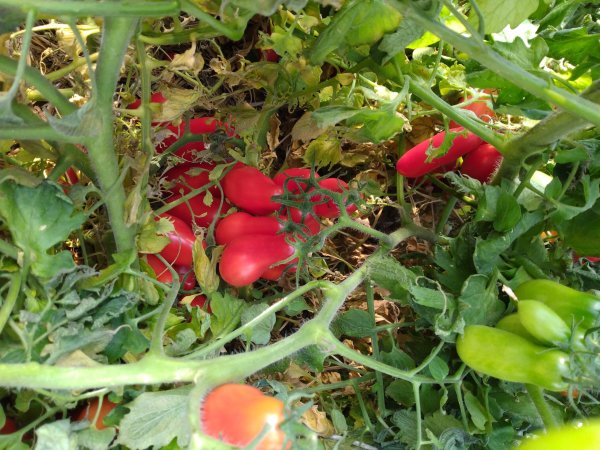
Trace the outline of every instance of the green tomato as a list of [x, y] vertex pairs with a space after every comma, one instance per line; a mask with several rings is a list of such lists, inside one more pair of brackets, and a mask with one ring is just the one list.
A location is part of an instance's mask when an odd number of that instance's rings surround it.
[[518, 316], [524, 328], [536, 339], [546, 345], [560, 345], [565, 346], [569, 344], [571, 336], [571, 331], [569, 327], [561, 317], [551, 308], [542, 302], [534, 300], [520, 300], [518, 303]]
[[479, 372], [502, 380], [520, 383], [533, 384], [552, 391], [564, 391], [568, 386], [564, 378], [570, 374], [568, 355], [560, 350], [552, 349], [535, 344], [520, 336], [500, 329], [481, 325], [473, 325], [465, 327], [464, 334], [457, 339], [456, 346], [459, 357], [470, 367]]
[[496, 328], [513, 333], [526, 339], [533, 342], [536, 342], [536, 340], [527, 330], [523, 325], [517, 313], [513, 313], [506, 316], [501, 319], [495, 326]]
[[525, 439], [516, 447], [512, 450], [564, 450], [568, 449], [579, 450], [596, 450], [600, 449], [600, 419], [594, 419], [586, 423], [575, 423], [552, 429], [546, 433], [532, 436]]
[[545, 280], [539, 279], [526, 281], [517, 287], [514, 292], [519, 299], [528, 300], [537, 300], [547, 305], [555, 312], [569, 325], [574, 322], [585, 329], [591, 328], [595, 323], [600, 313], [600, 298], [594, 295], [573, 289], [550, 280]]
[[347, 45], [354, 46], [372, 44], [380, 40], [384, 34], [395, 30], [398, 26], [402, 18], [401, 14], [394, 8], [381, 0], [364, 0], [355, 4], [356, 14], [349, 31], [345, 37]]

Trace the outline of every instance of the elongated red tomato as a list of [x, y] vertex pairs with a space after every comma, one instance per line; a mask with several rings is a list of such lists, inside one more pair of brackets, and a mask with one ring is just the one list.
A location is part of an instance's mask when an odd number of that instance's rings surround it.
[[[201, 429], [206, 434], [238, 448], [244, 448], [265, 429], [268, 430], [257, 446], [256, 450], [283, 450], [286, 435], [277, 427], [284, 419], [284, 405], [281, 400], [264, 395], [260, 390], [251, 386], [240, 384], [223, 384], [212, 391], [203, 399], [201, 414]], [[290, 443], [285, 448], [290, 448]]]
[[[496, 117], [495, 113], [488, 105], [488, 103], [485, 98], [479, 100], [463, 107], [461, 109], [465, 110], [472, 111], [477, 117], [486, 122], [490, 122], [491, 119]], [[449, 125], [450, 128], [460, 127], [460, 124], [456, 123], [455, 121], [451, 121]], [[466, 97], [469, 99], [472, 97]]]
[[250, 213], [257, 215], [267, 215], [276, 211], [281, 207], [281, 204], [272, 200], [272, 196], [283, 195], [283, 189], [275, 184], [272, 180], [257, 169], [253, 167], [241, 164], [237, 164], [222, 178], [222, 185], [224, 193], [227, 199], [236, 206]]
[[5, 420], [4, 426], [0, 429], [0, 435], [5, 435], [14, 433], [17, 429], [16, 424], [11, 418], [6, 417]]
[[[169, 210], [169, 214], [178, 217], [188, 223], [195, 222], [198, 227], [208, 227], [212, 222], [215, 217], [225, 214], [232, 206], [225, 200], [221, 208], [221, 199], [217, 197], [213, 197], [211, 205], [206, 205], [203, 200], [207, 194], [203, 193], [195, 196], [185, 202], [173, 207]], [[166, 200], [170, 203], [174, 202], [182, 197], [180, 194], [174, 194]]]
[[[339, 209], [335, 201], [330, 197], [325, 194], [321, 194], [311, 197], [311, 202], [315, 203], [314, 210], [317, 216], [325, 218], [335, 218], [339, 217], [340, 213]], [[336, 178], [327, 178], [319, 181], [319, 185], [322, 189], [326, 189], [335, 192], [341, 193], [348, 190], [348, 184], [343, 180]], [[350, 214], [357, 210], [357, 206], [352, 204], [346, 207], [346, 211]]]
[[[159, 216], [168, 220], [174, 225], [174, 231], [168, 233], [166, 237], [170, 240], [169, 244], [160, 251], [160, 255], [171, 264], [184, 265], [192, 266], [193, 260], [193, 247], [196, 237], [193, 232], [188, 223], [177, 217], [166, 213]], [[156, 220], [160, 219], [157, 217]]]
[[302, 212], [299, 208], [289, 207], [280, 215], [281, 219], [285, 220], [289, 217], [295, 223], [304, 225], [303, 232], [309, 235], [315, 235], [319, 233], [321, 228], [321, 224], [315, 217], [312, 213], [308, 213], [303, 218]]
[[219, 271], [222, 278], [228, 283], [233, 286], [239, 287], [248, 285], [259, 279], [272, 266], [288, 258], [294, 254], [294, 247], [287, 242], [285, 235], [247, 235], [238, 237], [226, 245], [219, 264]]
[[[174, 281], [171, 272], [165, 264], [156, 256], [152, 254], [149, 254], [145, 256], [147, 262], [154, 272], [158, 281], [163, 283], [170, 284]], [[191, 266], [178, 265], [174, 265], [173, 268], [178, 274], [179, 282], [183, 281], [181, 287], [185, 290], [190, 290], [196, 286], [196, 279]]]
[[[398, 161], [396, 165], [397, 171], [402, 175], [409, 178], [415, 178], [427, 174], [440, 167], [453, 162], [460, 157], [474, 150], [483, 143], [482, 139], [470, 132], [466, 136], [462, 135], [455, 137], [449, 151], [444, 155], [427, 162], [427, 151], [430, 145], [436, 148], [442, 145], [445, 136], [445, 132], [441, 132], [431, 138], [420, 143], [406, 152]], [[449, 130], [455, 133], [463, 132], [464, 128], [460, 127]]]
[[[157, 93], [152, 93], [150, 96], [150, 103], [163, 103], [167, 101], [167, 98], [160, 92], [155, 92]], [[136, 109], [140, 107], [142, 102], [141, 99], [137, 99], [127, 106], [127, 109]]]
[[178, 274], [181, 284], [181, 289], [188, 291], [192, 289], [196, 286], [196, 279], [195, 274], [191, 265], [174, 265], [173, 267]]
[[[289, 192], [294, 193], [306, 192], [307, 188], [307, 184], [293, 178], [309, 179], [311, 175], [311, 169], [305, 168], [290, 168], [284, 170], [273, 177], [274, 182], [283, 189], [286, 187]], [[318, 179], [319, 175], [315, 173], [315, 178]]]
[[[173, 193], [187, 193], [193, 190], [201, 188], [210, 183], [209, 177], [211, 171], [215, 168], [216, 164], [207, 162], [201, 163], [183, 163], [178, 165], [167, 171], [164, 175], [164, 179], [168, 181], [167, 189]], [[215, 196], [220, 196], [220, 191], [217, 186], [213, 186], [208, 190]]]
[[460, 170], [463, 174], [467, 175], [484, 183], [490, 181], [495, 172], [501, 164], [503, 158], [501, 153], [494, 147], [491, 144], [483, 143], [473, 151], [464, 156], [463, 162]]
[[239, 236], [247, 235], [260, 234], [275, 235], [283, 229], [283, 224], [274, 216], [253, 216], [244, 212], [237, 212], [231, 214], [219, 221], [215, 229], [215, 237], [216, 241], [219, 245], [223, 245], [227, 244]]
[[104, 419], [117, 405], [105, 398], [100, 406], [99, 401], [96, 397], [84, 407], [80, 409], [76, 415], [76, 421], [82, 421], [85, 419], [91, 422], [91, 427], [100, 430], [107, 428], [107, 427], [104, 423]]

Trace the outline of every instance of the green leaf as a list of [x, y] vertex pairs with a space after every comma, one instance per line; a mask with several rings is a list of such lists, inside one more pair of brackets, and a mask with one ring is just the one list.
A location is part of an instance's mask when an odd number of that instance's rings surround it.
[[210, 302], [212, 313], [210, 327], [213, 334], [217, 336], [224, 332], [226, 332], [234, 329], [240, 321], [242, 313], [245, 307], [245, 304], [243, 300], [236, 298], [227, 293], [222, 294], [216, 292], [211, 295]]
[[[379, 45], [378, 49], [388, 54], [387, 55], [383, 62], [385, 63], [399, 53], [404, 51], [409, 44], [413, 43], [425, 33], [424, 29], [416, 23], [416, 21], [410, 18], [403, 18], [396, 31], [385, 35]], [[437, 41], [433, 41], [426, 45], [429, 45]]]
[[333, 408], [329, 413], [333, 424], [335, 429], [338, 434], [343, 434], [348, 431], [348, 427], [345, 416], [339, 409]]
[[414, 407], [415, 401], [413, 387], [412, 383], [404, 380], [395, 380], [388, 384], [385, 390], [385, 395], [400, 404], [408, 408]]
[[495, 218], [493, 222], [494, 229], [501, 232], [510, 230], [521, 220], [521, 209], [516, 199], [509, 193], [505, 191], [501, 191], [497, 201]]
[[341, 149], [341, 141], [333, 134], [324, 133], [309, 144], [303, 158], [304, 162], [309, 165], [319, 167], [329, 167], [340, 162], [342, 158]]
[[37, 450], [76, 450], [78, 447], [77, 437], [72, 433], [70, 420], [66, 419], [39, 426], [35, 431], [37, 438], [35, 448]]
[[[275, 313], [271, 313], [263, 320], [253, 327], [251, 331], [247, 332], [246, 335], [253, 343], [260, 345], [265, 345], [269, 343], [271, 337], [271, 333], [276, 321]], [[242, 325], [248, 323], [267, 309], [270, 306], [266, 304], [257, 304], [250, 306], [243, 311], [241, 315], [241, 319]]]
[[[539, 2], [538, 0], [508, 0], [501, 2], [494, 0], [478, 0], [478, 5], [484, 20], [485, 26], [485, 34], [501, 32], [508, 24], [515, 28], [537, 10]], [[476, 27], [478, 22], [477, 15], [473, 10], [471, 10], [470, 18]]]
[[350, 29], [353, 25], [355, 18], [360, 12], [361, 7], [360, 2], [348, 2], [341, 10], [337, 12], [329, 24], [319, 35], [316, 41], [312, 46], [309, 53], [310, 62], [314, 65], [322, 65], [330, 53], [334, 51], [345, 41]]
[[181, 447], [186, 447], [190, 439], [191, 432], [188, 414], [188, 406], [190, 399], [191, 386], [185, 386], [180, 388], [157, 392], [146, 392], [141, 394], [131, 403], [126, 406], [131, 410], [120, 422], [119, 431], [117, 442], [133, 450], [144, 449], [149, 447], [160, 448], [168, 444], [175, 438]]
[[488, 419], [487, 418], [486, 410], [477, 398], [469, 390], [465, 395], [464, 399], [465, 401], [465, 405], [474, 424], [479, 430], [484, 430]]
[[400, 300], [406, 300], [408, 292], [409, 286], [414, 283], [417, 275], [413, 272], [399, 263], [396, 259], [389, 256], [381, 256], [370, 261], [369, 267], [369, 276], [377, 286], [384, 288], [390, 292], [389, 298]]
[[575, 252], [581, 256], [600, 256], [600, 202], [597, 202], [594, 208], [588, 210], [570, 220], [560, 224], [558, 228], [567, 246], [571, 247]]
[[9, 32], [15, 31], [19, 24], [25, 21], [25, 15], [21, 9], [7, 6], [0, 6], [0, 35]]
[[449, 368], [446, 362], [440, 357], [436, 356], [430, 363], [427, 367], [428, 367], [429, 371], [434, 379], [438, 381], [442, 381], [448, 376], [449, 372]]
[[600, 59], [600, 54], [599, 35], [597, 29], [594, 34], [591, 27], [580, 27], [569, 29], [555, 30], [543, 34], [543, 36], [548, 45], [549, 51], [548, 56], [558, 60], [565, 59], [575, 65], [581, 64], [590, 58]]
[[476, 274], [470, 276], [465, 282], [458, 300], [459, 308], [460, 313], [466, 325], [473, 325], [477, 324], [488, 325], [492, 325], [496, 323], [502, 315], [505, 308], [503, 302], [498, 299], [497, 292], [496, 283], [489, 280], [488, 277], [480, 274]]
[[110, 448], [110, 445], [114, 439], [116, 434], [116, 429], [112, 427], [109, 427], [101, 430], [89, 428], [76, 432], [76, 435], [79, 448], [83, 448], [91, 450], [105, 450]]
[[410, 370], [415, 368], [415, 362], [408, 354], [401, 350], [395, 347], [389, 352], [380, 352], [380, 358], [382, 362], [389, 365], [402, 370]]
[[371, 315], [367, 311], [354, 309], [345, 312], [336, 318], [332, 325], [332, 329], [337, 336], [359, 337], [365, 337], [370, 336], [373, 332]]
[[57, 244], [66, 240], [71, 232], [80, 226], [85, 219], [85, 214], [76, 211], [70, 199], [66, 196], [58, 185], [50, 182], [43, 182], [34, 188], [18, 185], [8, 179], [0, 184], [0, 215], [10, 230], [14, 243], [25, 252], [26, 261], [31, 263], [32, 271], [35, 275], [44, 278], [51, 278], [60, 272], [72, 269], [74, 264], [71, 254], [65, 250], [54, 254], [48, 254], [49, 250]]
[[324, 361], [327, 355], [319, 347], [315, 345], [311, 345], [302, 349], [294, 355], [294, 360], [301, 366], [307, 366], [311, 370], [315, 372], [322, 372], [324, 369]]

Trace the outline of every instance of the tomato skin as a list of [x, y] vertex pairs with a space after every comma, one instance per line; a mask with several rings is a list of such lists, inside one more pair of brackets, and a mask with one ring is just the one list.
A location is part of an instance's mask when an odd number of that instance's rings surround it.
[[168, 233], [166, 236], [171, 242], [158, 253], [171, 264], [192, 266], [193, 262], [193, 248], [196, 238], [188, 223], [177, 217], [166, 213], [160, 214], [156, 219], [164, 218], [170, 221], [174, 227], [174, 231]]
[[181, 289], [188, 291], [192, 289], [196, 286], [196, 277], [191, 265], [175, 265], [173, 267], [178, 274], [180, 279], [182, 283]]
[[[311, 197], [311, 202], [315, 202], [314, 210], [315, 214], [320, 217], [333, 219], [339, 217], [340, 213], [339, 209], [335, 201], [326, 195], [318, 195]], [[336, 178], [328, 178], [319, 180], [319, 187], [334, 192], [341, 193], [348, 190], [348, 184], [343, 180]], [[356, 205], [350, 205], [346, 207], [346, 211], [350, 214], [357, 210]], [[323, 200], [329, 198], [329, 200], [323, 202]]]
[[245, 235], [262, 234], [275, 235], [283, 229], [283, 224], [274, 216], [253, 216], [244, 212], [237, 212], [227, 216], [219, 221], [215, 229], [215, 237], [217, 244], [222, 245], [228, 244], [237, 237]]
[[[286, 187], [289, 192], [296, 193], [306, 192], [308, 187], [307, 184], [291, 178], [297, 178], [310, 179], [311, 175], [311, 169], [305, 168], [290, 168], [284, 170], [273, 177], [274, 182], [283, 189]], [[314, 177], [318, 180], [319, 175], [315, 173]]]
[[593, 326], [600, 312], [600, 298], [594, 295], [587, 293], [578, 291], [550, 280], [543, 280], [539, 279], [526, 281], [517, 287], [514, 291], [517, 298], [524, 300], [537, 300], [547, 305], [563, 319], [569, 325], [574, 324], [579, 324], [581, 328], [587, 329]]
[[241, 164], [237, 164], [222, 178], [222, 185], [225, 196], [231, 203], [247, 212], [257, 215], [267, 215], [276, 211], [281, 207], [281, 204], [272, 200], [272, 196], [283, 195], [283, 189], [275, 184], [273, 181], [257, 169], [253, 167]]
[[160, 282], [169, 284], [173, 282], [172, 274], [165, 264], [156, 256], [152, 254], [146, 255], [146, 260], [148, 264], [152, 269], [156, 275], [156, 279]]
[[6, 435], [11, 434], [17, 431], [17, 427], [15, 421], [8, 417], [7, 418], [6, 416], [4, 425], [0, 430], [0, 435]]
[[[157, 92], [155, 93], [151, 93], [150, 98], [150, 103], [163, 103], [167, 101], [167, 99], [161, 92]], [[127, 109], [136, 109], [140, 107], [142, 102], [142, 100], [141, 99], [137, 99], [127, 106]]]
[[459, 357], [471, 368], [483, 374], [503, 380], [520, 383], [533, 384], [552, 391], [563, 391], [569, 386], [563, 379], [569, 375], [569, 356], [560, 350], [550, 349], [531, 342], [518, 335], [496, 328], [480, 325], [470, 325], [465, 327], [464, 334], [459, 337], [456, 342], [456, 347]]
[[[216, 216], [224, 215], [232, 206], [225, 200], [221, 208], [221, 198], [214, 197], [211, 205], [204, 204], [205, 193], [201, 193], [178, 205], [173, 207], [169, 210], [169, 214], [178, 217], [188, 224], [193, 222], [200, 227], [208, 227]], [[182, 197], [180, 194], [174, 194], [166, 200], [171, 203]], [[187, 203], [189, 203], [189, 208]]]
[[600, 420], [596, 419], [592, 419], [585, 423], [574, 423], [551, 429], [545, 433], [523, 439], [513, 450], [563, 450], [567, 449], [580, 450], [596, 450], [600, 448]]
[[[201, 428], [203, 432], [212, 437], [239, 448], [244, 448], [257, 437], [266, 426], [270, 425], [274, 427], [266, 433], [260, 443], [256, 446], [256, 450], [282, 450], [286, 435], [276, 426], [284, 420], [284, 405], [281, 400], [265, 395], [258, 389], [251, 386], [240, 384], [224, 384], [209, 392], [203, 400], [201, 414]], [[290, 448], [289, 444], [286, 448]]]
[[[238, 237], [227, 244], [221, 256], [219, 271], [223, 280], [235, 287], [240, 287], [248, 285], [259, 279], [265, 274], [271, 278], [275, 272], [268, 270], [271, 266], [290, 257], [294, 254], [294, 247], [287, 242], [285, 235], [266, 235], [247, 235]], [[293, 262], [283, 264], [282, 269]]]
[[541, 302], [534, 300], [520, 300], [518, 303], [518, 315], [521, 322], [525, 329], [540, 342], [547, 345], [568, 345], [571, 337], [571, 330], [561, 317], [548, 306]]
[[[190, 119], [189, 124], [189, 132], [195, 135], [202, 136], [216, 132], [224, 124], [213, 117], [209, 116]], [[188, 161], [192, 161], [195, 157], [195, 153], [205, 151], [208, 145], [201, 136], [198, 141], [190, 142], [178, 148], [174, 154]], [[183, 122], [177, 126], [171, 124], [165, 128], [172, 133], [167, 136], [157, 145], [156, 150], [160, 154], [182, 137], [186, 129], [186, 123]], [[232, 130], [226, 127], [227, 135], [233, 136]]]
[[306, 234], [311, 235], [315, 235], [319, 233], [321, 228], [321, 224], [315, 217], [312, 213], [308, 213], [303, 218], [301, 209], [290, 207], [287, 209], [287, 213], [282, 214], [281, 217], [282, 220], [287, 220], [288, 216], [295, 223], [304, 225], [303, 230]]
[[[430, 145], [436, 148], [442, 145], [445, 136], [445, 132], [441, 132], [430, 138], [416, 145], [401, 156], [396, 165], [397, 172], [406, 177], [411, 178], [419, 177], [429, 173], [440, 167], [453, 162], [460, 157], [474, 150], [483, 143], [482, 139], [472, 133], [468, 133], [467, 136], [460, 135], [455, 138], [449, 150], [445, 155], [427, 162], [427, 156], [426, 152]], [[465, 130], [461, 127], [449, 130], [454, 133], [459, 133]]]
[[[482, 99], [477, 101], [463, 107], [461, 109], [470, 111], [474, 113], [477, 117], [486, 122], [490, 122], [492, 118], [495, 118], [496, 116], [495, 112], [488, 106], [486, 99]], [[449, 125], [450, 128], [460, 127], [460, 125], [454, 121], [451, 121]], [[471, 99], [470, 95], [467, 100]]]
[[[192, 190], [198, 189], [205, 186], [210, 183], [209, 177], [211, 172], [217, 165], [209, 162], [201, 163], [183, 163], [178, 165], [167, 171], [164, 175], [164, 179], [168, 181], [171, 186], [167, 189], [173, 193], [188, 193]], [[215, 196], [220, 196], [220, 189], [215, 185], [207, 189]]]
[[98, 415], [97, 420], [93, 422], [98, 411], [99, 405], [99, 400], [96, 398], [89, 402], [86, 406], [80, 409], [76, 415], [75, 420], [79, 422], [80, 421], [87, 420], [91, 422], [91, 427], [100, 430], [110, 428], [103, 423], [105, 417], [118, 405], [111, 402], [107, 399], [103, 399]]
[[523, 325], [519, 317], [518, 313], [514, 313], [506, 316], [496, 323], [495, 328], [503, 330], [515, 334], [533, 342], [538, 343], [535, 338], [531, 335]]
[[465, 155], [460, 170], [463, 174], [478, 180], [483, 183], [489, 182], [502, 162], [503, 158], [502, 154], [494, 147], [490, 144], [484, 143], [472, 151]]

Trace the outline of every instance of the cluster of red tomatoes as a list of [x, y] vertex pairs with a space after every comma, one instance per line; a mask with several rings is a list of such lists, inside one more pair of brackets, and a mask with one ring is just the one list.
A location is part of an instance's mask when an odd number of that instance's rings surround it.
[[[429, 160], [428, 153], [429, 147], [439, 148], [445, 140], [446, 132], [442, 132], [420, 143], [406, 152], [397, 162], [396, 169], [402, 175], [409, 178], [418, 178], [430, 173], [451, 171], [456, 168], [458, 159], [462, 157], [462, 163], [460, 167], [460, 172], [484, 183], [489, 181], [502, 162], [502, 155], [497, 149], [472, 133], [467, 132], [455, 122], [451, 122], [449, 132], [454, 133], [462, 133], [455, 137], [448, 152], [442, 156]], [[472, 112], [484, 121], [488, 121], [496, 115], [482, 100], [468, 105], [463, 108]]]

